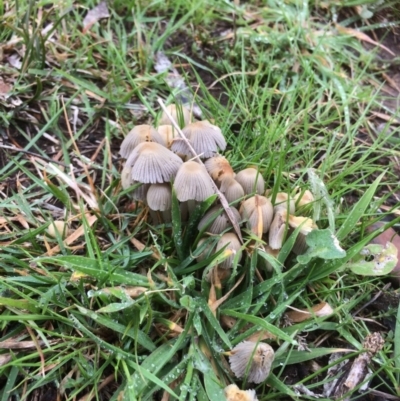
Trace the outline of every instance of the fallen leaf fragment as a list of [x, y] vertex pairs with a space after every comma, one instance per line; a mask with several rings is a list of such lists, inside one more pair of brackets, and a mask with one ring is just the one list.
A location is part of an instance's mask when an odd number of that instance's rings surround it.
[[347, 34], [356, 38], [362, 41], [364, 41], [379, 47], [381, 48], [393, 56], [396, 56], [390, 49], [383, 45], [375, 41], [369, 37], [369, 36], [362, 32], [354, 29], [342, 26], [338, 24], [336, 24], [336, 29], [337, 29], [339, 33]]
[[297, 323], [316, 317], [329, 316], [334, 312], [331, 306], [325, 302], [320, 303], [314, 306], [310, 309], [295, 309], [286, 313], [286, 317], [293, 323]]
[[88, 12], [83, 21], [83, 31], [81, 32], [85, 33], [97, 22], [101, 19], [107, 18], [111, 17], [108, 10], [106, 1], [101, 1], [98, 5]]
[[[380, 333], [376, 332], [371, 334], [366, 337], [363, 343], [363, 347], [364, 351], [355, 359], [353, 363], [347, 378], [345, 382], [339, 387], [335, 393], [335, 398], [341, 398], [355, 388], [358, 384], [362, 382], [366, 376], [368, 372], [368, 365], [373, 357], [383, 348], [385, 342]], [[344, 401], [350, 400], [350, 397], [344, 397], [343, 400]]]

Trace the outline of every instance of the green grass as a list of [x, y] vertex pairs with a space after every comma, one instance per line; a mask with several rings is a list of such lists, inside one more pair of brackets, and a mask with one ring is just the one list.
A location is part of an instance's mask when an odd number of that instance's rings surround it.
[[[344, 360], [354, 360], [368, 334], [379, 330], [385, 339], [384, 348], [373, 359], [371, 388], [399, 397], [400, 355], [398, 312], [395, 307], [379, 311], [370, 308], [352, 315], [383, 287], [386, 279], [354, 275], [345, 264], [378, 234], [367, 234], [365, 227], [399, 209], [399, 202], [390, 194], [398, 189], [399, 128], [388, 123], [385, 131], [379, 132], [372, 112], [379, 111], [391, 118], [399, 117], [382, 105], [382, 66], [374, 52], [366, 51], [356, 37], [338, 33], [332, 21], [336, 18], [342, 26], [368, 30], [368, 25], [355, 12], [353, 6], [365, 6], [378, 16], [380, 8], [370, 1], [320, 3], [291, 1], [250, 2], [237, 5], [223, 1], [115, 1], [109, 17], [82, 33], [82, 18], [97, 2], [22, 1], [1, 3], [1, 43], [9, 43], [2, 56], [21, 56], [21, 70], [2, 60], [1, 75], [12, 87], [8, 100], [0, 99], [1, 133], [4, 145], [20, 147], [29, 153], [0, 148], [8, 156], [0, 169], [0, 400], [31, 400], [42, 392], [53, 391], [65, 400], [160, 400], [164, 392], [173, 400], [223, 400], [222, 389], [234, 380], [221, 354], [261, 329], [277, 336], [271, 343], [277, 353], [272, 372], [266, 382], [256, 386], [236, 381], [240, 388], [255, 388], [259, 401], [297, 399], [293, 385], [300, 383], [318, 395], [327, 379], [327, 368]], [[245, 277], [213, 314], [208, 303], [213, 293], [205, 276], [223, 255], [219, 253], [197, 263], [199, 234], [195, 226], [209, 202], [183, 227], [175, 209], [173, 225], [153, 226], [129, 199], [129, 190], [122, 191], [119, 180], [123, 163], [118, 157], [119, 142], [134, 125], [155, 120], [159, 114], [158, 96], [169, 102], [179, 96], [154, 69], [154, 53], [163, 50], [192, 87], [205, 118], [211, 118], [220, 126], [229, 144], [225, 154], [235, 170], [257, 165], [272, 192], [294, 193], [297, 187], [329, 195], [302, 211], [316, 218], [319, 229], [334, 228], [347, 257], [331, 260], [314, 259], [302, 266], [290, 252], [297, 232], [288, 238], [277, 260], [252, 247], [255, 238], [245, 231], [245, 258], [236, 265], [226, 287], [216, 293], [220, 298]], [[334, 308], [334, 314], [287, 326], [283, 317], [289, 306], [306, 309], [324, 300]], [[67, 244], [60, 234], [52, 239], [46, 231], [53, 220], [67, 221], [70, 232], [82, 234]], [[301, 363], [306, 373], [291, 381], [289, 373]], [[340, 348], [352, 350], [333, 362], [328, 358]], [[308, 352], [298, 350], [299, 336], [306, 337]], [[223, 326], [222, 315], [236, 319], [232, 327]], [[129, 294], [139, 286], [147, 291], [135, 298]], [[262, 267], [266, 258], [274, 268], [269, 273]], [[308, 368], [313, 360], [315, 371]]]

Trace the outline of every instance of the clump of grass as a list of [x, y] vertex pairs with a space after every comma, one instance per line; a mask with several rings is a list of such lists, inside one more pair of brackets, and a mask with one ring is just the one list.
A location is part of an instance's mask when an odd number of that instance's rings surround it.
[[[1, 66], [3, 77], [12, 87], [2, 118], [1, 132], [6, 155], [0, 171], [1, 245], [0, 268], [1, 338], [0, 399], [32, 399], [42, 391], [54, 391], [63, 399], [162, 399], [222, 400], [222, 387], [235, 380], [227, 368], [223, 353], [259, 331], [272, 333], [276, 357], [270, 377], [255, 389], [260, 400], [295, 397], [294, 383], [321, 394], [329, 366], [354, 358], [367, 334], [380, 328], [397, 315], [394, 307], [380, 312], [372, 310], [353, 316], [383, 286], [380, 279], [353, 275], [345, 266], [377, 233], [364, 234], [364, 228], [399, 208], [388, 196], [399, 185], [395, 165], [398, 155], [397, 129], [379, 131], [373, 114], [380, 106], [380, 94], [369, 84], [379, 82], [373, 53], [365, 51], [357, 39], [337, 32], [331, 21], [344, 10], [337, 4], [317, 9], [312, 2], [237, 6], [208, 1], [174, 2], [115, 2], [111, 18], [94, 25], [88, 34], [81, 33], [83, 15], [96, 3], [70, 4], [71, 9], [34, 2], [4, 2], [0, 10], [6, 24], [0, 38], [9, 45], [4, 54], [20, 57], [21, 67]], [[290, 238], [276, 259], [249, 247], [254, 238], [246, 233], [245, 246], [248, 253], [218, 297], [233, 291], [215, 311], [208, 302], [212, 288], [204, 278], [221, 254], [196, 262], [199, 233], [180, 224], [151, 226], [141, 208], [129, 201], [129, 190], [121, 191], [119, 179], [122, 165], [116, 154], [123, 136], [136, 123], [153, 120], [159, 111], [156, 100], [160, 93], [171, 100], [176, 96], [165, 83], [164, 76], [153, 72], [153, 54], [160, 49], [165, 51], [190, 83], [195, 83], [196, 98], [205, 115], [221, 127], [228, 141], [227, 157], [236, 170], [255, 164], [273, 192], [310, 188], [310, 168], [324, 185], [331, 202], [320, 201], [319, 228], [332, 227], [348, 254], [343, 258], [325, 261], [315, 258], [303, 266], [290, 252], [295, 237]], [[399, 366], [390, 354], [398, 355], [398, 329], [385, 328], [385, 348], [373, 359], [372, 387], [396, 396]], [[308, 308], [321, 301], [329, 302], [335, 315], [286, 326], [282, 318], [289, 306]], [[288, 368], [315, 361], [320, 367], [293, 382], [287, 379]], [[69, 229], [66, 240], [60, 232], [53, 238], [46, 231], [54, 220], [65, 221]], [[182, 48], [170, 42], [176, 33], [185, 34], [189, 45]], [[340, 347], [355, 351], [330, 362], [329, 356]], [[273, 271], [259, 273], [259, 263], [267, 259]], [[308, 352], [299, 350], [300, 335], [307, 335]], [[361, 18], [354, 14], [341, 23], [343, 27]], [[221, 21], [226, 35], [215, 34]], [[235, 25], [227, 25], [234, 15]], [[390, 121], [390, 110], [384, 110]]]

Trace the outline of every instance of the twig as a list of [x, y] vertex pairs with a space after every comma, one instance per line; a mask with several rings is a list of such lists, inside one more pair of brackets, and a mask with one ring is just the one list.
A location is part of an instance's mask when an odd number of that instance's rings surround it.
[[17, 147], [0, 144], [0, 148], [7, 149], [27, 154], [44, 160], [51, 163], [55, 163], [67, 168], [67, 167], [68, 166], [63, 163], [52, 159], [45, 156], [43, 156], [27, 150], [18, 148]]
[[[211, 182], [214, 190], [218, 196], [220, 202], [233, 226], [234, 229], [241, 243], [243, 244], [243, 240], [240, 229], [233, 213], [230, 207], [228, 202], [223, 194], [219, 190], [217, 186], [212, 179], [210, 175], [209, 177]], [[204, 164], [193, 148], [191, 144], [186, 137], [176, 122], [173, 118], [164, 104], [161, 98], [158, 98], [157, 100], [165, 114], [167, 115], [170, 120], [172, 124], [188, 147], [191, 152], [193, 156], [198, 158], [199, 163], [205, 167]]]

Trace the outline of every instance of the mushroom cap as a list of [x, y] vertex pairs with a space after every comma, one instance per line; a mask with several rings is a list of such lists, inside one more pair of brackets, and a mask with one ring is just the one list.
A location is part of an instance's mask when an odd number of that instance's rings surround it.
[[224, 389], [224, 393], [227, 401], [258, 401], [258, 399], [256, 395], [255, 390], [251, 389], [252, 390], [240, 390], [236, 384], [230, 384]]
[[220, 189], [221, 193], [223, 193], [229, 203], [232, 203], [244, 197], [245, 194], [243, 188], [240, 183], [230, 176], [223, 176], [222, 180], [221, 181]]
[[121, 185], [124, 190], [128, 188], [133, 185], [132, 174], [132, 169], [130, 165], [125, 164], [121, 172]]
[[140, 182], [153, 184], [167, 182], [171, 181], [175, 176], [179, 168], [183, 162], [178, 156], [163, 146], [157, 143], [140, 143], [132, 152], [125, 164], [132, 167], [132, 179]]
[[178, 200], [182, 202], [189, 200], [203, 201], [205, 200], [215, 193], [211, 178], [208, 174], [205, 167], [195, 161], [187, 161], [181, 165], [176, 175], [174, 186]]
[[286, 224], [286, 215], [285, 211], [279, 210], [275, 214], [269, 230], [269, 242], [268, 240], [269, 245], [272, 250], [281, 249], [285, 232]]
[[[179, 126], [184, 126], [190, 123], [191, 119], [191, 114], [189, 110], [185, 107], [181, 105], [171, 104], [167, 106], [166, 107], [167, 111], [169, 112], [175, 121], [178, 125]], [[159, 121], [159, 125], [172, 125], [172, 123], [166, 113], [163, 110], [161, 117]], [[182, 122], [183, 124], [180, 123]]]
[[170, 147], [173, 140], [177, 135], [176, 135], [174, 127], [171, 125], [159, 125], [157, 129], [158, 132], [163, 141], [163, 145], [168, 148]]
[[234, 178], [235, 174], [228, 160], [224, 156], [218, 155], [207, 159], [204, 163], [206, 168], [208, 172], [211, 176], [214, 181], [218, 184], [220, 184], [222, 179], [226, 177], [230, 177]]
[[314, 197], [310, 190], [306, 190], [302, 193], [301, 191], [294, 196], [294, 199], [298, 207], [300, 207], [308, 204], [313, 202], [314, 201]]
[[[198, 224], [198, 230], [201, 231], [204, 227], [208, 226], [206, 231], [210, 233], [216, 234], [220, 234], [229, 227], [232, 227], [232, 224], [225, 211], [223, 211], [222, 206], [217, 205], [209, 209], [205, 214]], [[237, 222], [239, 222], [241, 218], [240, 214], [236, 208], [232, 207], [230, 208], [235, 216]]]
[[146, 142], [155, 142], [160, 144], [164, 144], [163, 140], [159, 133], [157, 132], [155, 128], [149, 125], [137, 125], [130, 131], [121, 144], [119, 154], [124, 158], [128, 158], [132, 151], [136, 147], [141, 143]]
[[161, 184], [151, 184], [148, 189], [146, 198], [149, 208], [155, 211], [163, 211], [170, 210], [172, 205], [172, 194], [171, 185], [168, 183]]
[[[311, 231], [317, 228], [317, 226], [312, 219], [305, 217], [300, 216], [296, 216], [289, 214], [288, 219], [289, 226], [295, 229], [301, 225], [300, 232], [301, 233], [305, 235], [309, 234]], [[282, 213], [285, 219], [286, 219], [287, 212], [286, 211], [282, 211]]]
[[231, 268], [237, 253], [239, 254], [238, 259], [240, 261], [242, 253], [241, 244], [236, 234], [232, 233], [224, 233], [221, 237], [217, 244], [216, 248], [216, 252], [217, 252], [226, 246], [225, 251], [230, 251], [230, 255], [222, 262], [218, 266], [223, 269], [227, 269]]
[[241, 378], [245, 376], [248, 371], [248, 382], [260, 383], [266, 379], [269, 375], [274, 358], [274, 350], [268, 344], [262, 343], [257, 343], [250, 341], [243, 341], [236, 346], [231, 352], [231, 356], [229, 358], [230, 366], [236, 377]]
[[205, 248], [196, 258], [197, 261], [200, 262], [204, 260], [210, 256], [214, 253], [213, 251], [216, 245], [216, 244], [215, 240], [214, 242], [210, 240], [210, 237], [204, 237], [206, 238], [201, 238], [198, 242], [196, 249], [196, 250], [200, 248], [207, 240], [209, 241]]
[[262, 233], [266, 233], [270, 227], [273, 217], [273, 207], [271, 202], [268, 198], [258, 195], [249, 198], [243, 202], [241, 206], [240, 211], [242, 218], [247, 220], [249, 228], [254, 232], [259, 235], [258, 229], [262, 226]]
[[256, 168], [247, 168], [237, 173], [235, 177], [236, 181], [240, 183], [244, 190], [245, 194], [251, 194], [255, 192], [260, 195], [264, 193], [265, 189], [265, 183], [261, 175]]
[[[198, 156], [199, 154], [201, 158], [209, 158], [218, 154], [218, 149], [225, 150], [226, 146], [226, 142], [220, 129], [207, 121], [198, 121], [187, 125], [183, 129], [183, 133], [189, 141]], [[171, 148], [174, 152], [184, 154], [189, 157], [193, 156], [187, 145], [182, 141], [173, 141]]]
[[[275, 198], [275, 202], [273, 203], [274, 207], [274, 211], [275, 213], [280, 210], [284, 210], [287, 211], [289, 206], [289, 213], [294, 215], [295, 211], [295, 203], [296, 203], [295, 199], [291, 198], [287, 193], [283, 192], [278, 192]], [[269, 195], [267, 194], [268, 190], [267, 190], [265, 196]], [[268, 198], [272, 201], [271, 197]]]

